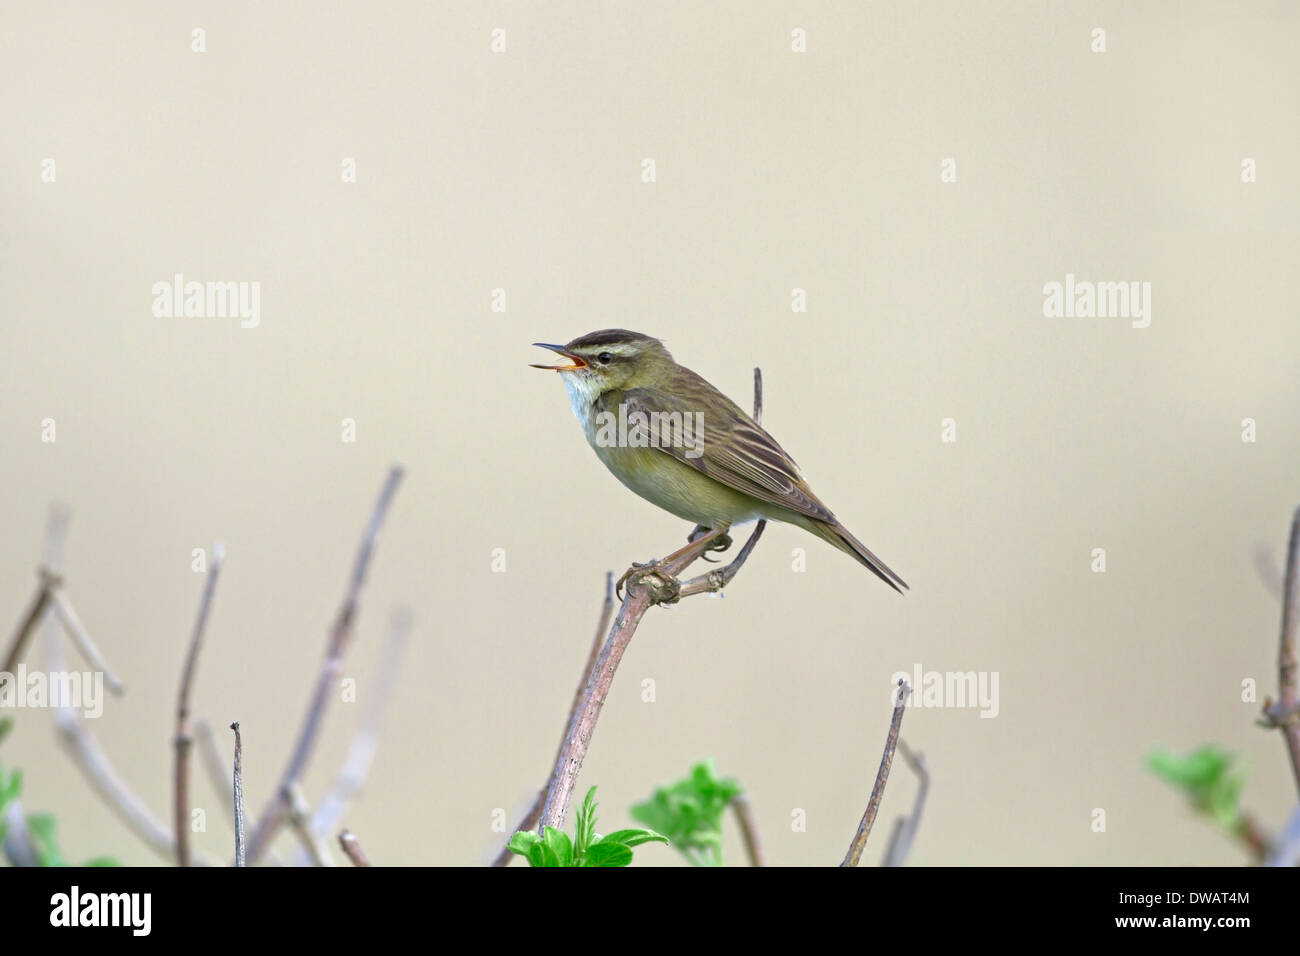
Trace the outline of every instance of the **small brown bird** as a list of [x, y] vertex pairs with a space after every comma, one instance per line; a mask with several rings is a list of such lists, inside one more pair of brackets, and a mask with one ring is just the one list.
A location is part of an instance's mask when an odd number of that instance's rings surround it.
[[760, 425], [701, 376], [677, 363], [658, 339], [628, 330], [612, 329], [589, 333], [562, 346], [536, 343], [572, 361], [570, 365], [532, 366], [560, 372], [588, 442], [608, 469], [628, 488], [667, 511], [705, 528], [724, 533], [731, 525], [761, 518], [798, 525], [847, 553], [900, 593], [909, 585], [855, 538], [811, 491], [794, 461]]

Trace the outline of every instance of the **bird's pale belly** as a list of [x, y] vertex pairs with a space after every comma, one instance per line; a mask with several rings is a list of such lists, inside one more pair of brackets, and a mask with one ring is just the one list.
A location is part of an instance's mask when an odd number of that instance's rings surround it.
[[708, 527], [718, 527], [745, 522], [761, 516], [756, 509], [760, 503], [756, 499], [728, 487], [659, 449], [651, 448], [603, 447], [593, 444], [593, 448], [606, 466], [625, 486], [643, 498], [690, 522]]

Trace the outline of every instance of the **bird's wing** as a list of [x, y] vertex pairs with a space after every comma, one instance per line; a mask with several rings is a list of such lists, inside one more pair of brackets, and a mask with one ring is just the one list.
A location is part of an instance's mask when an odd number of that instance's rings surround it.
[[[808, 489], [795, 462], [764, 429], [718, 392], [707, 404], [694, 400], [689, 392], [678, 395], [651, 388], [636, 388], [609, 396], [613, 401], [604, 409], [618, 415], [617, 404], [625, 404], [628, 418], [638, 411], [657, 426], [659, 449], [729, 487], [759, 499], [823, 521], [835, 522], [834, 516]], [[691, 426], [690, 442], [682, 442], [679, 422]], [[702, 378], [698, 387], [712, 389]]]

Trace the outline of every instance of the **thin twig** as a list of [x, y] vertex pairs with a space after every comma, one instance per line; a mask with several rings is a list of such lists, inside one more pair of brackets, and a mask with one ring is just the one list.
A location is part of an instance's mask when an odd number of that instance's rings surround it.
[[930, 786], [930, 776], [922, 755], [914, 752], [900, 738], [899, 749], [905, 761], [917, 776], [919, 783], [912, 810], [908, 816], [897, 818], [885, 853], [883, 866], [896, 867], [902, 865], [909, 852], [917, 831]]
[[1264, 713], [1266, 722], [1282, 730], [1297, 786], [1300, 792], [1300, 713], [1297, 709], [1297, 659], [1296, 652], [1297, 634], [1300, 630], [1300, 507], [1294, 513], [1290, 531], [1283, 591], [1283, 604], [1280, 633], [1278, 662], [1279, 672], [1279, 698], [1275, 705], [1266, 702]]
[[[566, 721], [566, 727], [571, 724], [581, 704], [601, 649], [604, 637], [608, 629], [614, 608], [614, 581], [613, 572], [607, 572], [604, 597], [598, 622], [581, 679], [576, 687]], [[514, 832], [531, 830], [537, 824], [543, 810], [548, 787], [543, 787], [538, 792], [529, 808], [513, 829], [507, 835], [507, 843], [489, 865], [496, 867], [508, 866], [516, 855], [509, 848], [509, 840]], [[562, 739], [557, 747], [553, 763], [559, 760], [564, 744]]]
[[370, 867], [371, 863], [361, 847], [356, 835], [346, 829], [339, 833], [338, 839], [343, 852], [354, 865], [360, 867]]
[[[562, 828], [595, 727], [620, 662], [644, 614], [652, 605], [680, 599], [682, 586], [676, 583], [670, 588], [655, 580], [658, 574], [632, 579], [587, 683], [581, 706], [568, 723], [565, 737], [552, 773], [538, 827], [541, 832], [548, 826]], [[691, 563], [714, 548], [726, 532], [714, 530], [697, 538], [658, 563], [663, 573], [674, 581]], [[761, 372], [755, 368], [755, 413], [761, 416], [762, 404]], [[743, 563], [761, 531], [760, 527], [737, 560]]]
[[51, 589], [50, 576], [44, 567], [38, 570], [40, 578], [37, 589], [28, 607], [11, 638], [0, 669], [0, 688], [2, 688], [16, 669], [30, 637], [35, 631], [49, 603]]
[[395, 465], [390, 469], [362, 538], [354, 563], [347, 592], [331, 629], [324, 660], [294, 748], [281, 776], [275, 795], [259, 818], [250, 838], [248, 852], [250, 861], [255, 863], [265, 851], [286, 817], [288, 808], [284, 798], [292, 785], [300, 779], [312, 756], [328, 705], [334, 695], [335, 685], [341, 672], [343, 656], [353, 631], [361, 590], [365, 580], [378, 534], [403, 474], [403, 468]]
[[[51, 508], [47, 522], [37, 598], [42, 606], [29, 609], [5, 657], [5, 664], [0, 667], [0, 687], [5, 682], [4, 673], [11, 673], [22, 655], [24, 646], [35, 631], [43, 613], [45, 601], [40, 595], [47, 595], [50, 579], [62, 565], [69, 517], [66, 508], [56, 504]], [[39, 866], [39, 856], [19, 799], [14, 799], [6, 806], [3, 821], [5, 834], [3, 842], [4, 857], [14, 866]], [[57, 640], [58, 626], [47, 621], [44, 628]]]
[[4, 830], [3, 853], [10, 865], [16, 867], [35, 867], [40, 865], [40, 859], [19, 799], [13, 799], [6, 805], [4, 813], [0, 820]]
[[745, 793], [740, 792], [730, 802], [731, 807], [737, 819], [748, 858], [751, 866], [761, 867], [766, 865], [752, 806]]
[[1280, 601], [1283, 595], [1283, 577], [1272, 551], [1268, 546], [1261, 544], [1256, 546], [1254, 553], [1255, 566], [1260, 582], [1273, 598]]
[[239, 722], [233, 722], [230, 726], [235, 736], [232, 786], [235, 840], [235, 866], [247, 867], [245, 840], [245, 816], [242, 771], [242, 741]]
[[194, 722], [193, 733], [194, 740], [198, 743], [200, 754], [212, 788], [221, 798], [229, 813], [229, 817], [233, 822], [233, 789], [224, 756], [220, 752], [213, 729], [207, 720], [200, 718]]
[[905, 679], [899, 678], [897, 696], [884, 751], [867, 808], [841, 867], [857, 867], [878, 812], [890, 771], [897, 743], [906, 702], [911, 690]]
[[[385, 715], [401, 670], [401, 664], [411, 631], [412, 617], [409, 607], [400, 607], [391, 614], [375, 677], [367, 692], [361, 722], [351, 742], [342, 766], [330, 789], [324, 795], [309, 821], [310, 832], [317, 841], [334, 830], [350, 803], [363, 786], [378, 746]], [[291, 865], [310, 865], [311, 854], [301, 847], [296, 853]]]
[[756, 524], [752, 533], [733, 561], [721, 568], [714, 569], [690, 579], [682, 584], [679, 597], [683, 598], [702, 593], [721, 593], [728, 583], [734, 578], [746, 561], [756, 545], [766, 526], [766, 520], [760, 519]]
[[218, 543], [214, 548], [212, 562], [207, 574], [181, 677], [177, 704], [173, 785], [174, 789], [175, 835], [178, 864], [183, 867], [190, 866], [189, 838], [190, 826], [190, 805], [188, 788], [189, 770], [189, 755], [193, 742], [190, 732], [190, 695], [200, 650], [224, 553], [224, 547]]
[[361, 723], [352, 740], [340, 771], [331, 788], [325, 793], [311, 819], [311, 830], [317, 837], [332, 832], [352, 800], [362, 788], [378, 747], [387, 707], [391, 702], [412, 628], [412, 614], [408, 607], [399, 607], [391, 614], [375, 677], [368, 691]]
[[286, 797], [289, 808], [287, 818], [288, 825], [299, 841], [303, 849], [307, 854], [311, 865], [319, 867], [331, 867], [335, 865], [323, 840], [316, 837], [311, 828], [311, 812], [300, 784], [295, 782]]
[[56, 584], [50, 588], [50, 602], [55, 614], [87, 663], [95, 670], [103, 673], [105, 683], [114, 694], [121, 695], [124, 691], [123, 685], [110, 668], [85, 628], [81, 623], [65, 593], [61, 584]]

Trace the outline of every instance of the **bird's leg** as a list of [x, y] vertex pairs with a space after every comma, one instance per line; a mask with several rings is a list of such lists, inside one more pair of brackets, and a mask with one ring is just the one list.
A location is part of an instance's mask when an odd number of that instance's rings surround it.
[[[707, 550], [712, 551], [724, 552], [730, 548], [733, 542], [731, 537], [724, 532]], [[692, 543], [711, 533], [712, 529], [698, 523], [688, 536], [688, 543]], [[717, 559], [711, 559], [706, 553], [699, 556], [705, 561], [711, 563], [718, 563]]]
[[[711, 529], [701, 535], [693, 534], [687, 544], [661, 559], [645, 563], [634, 563], [616, 584], [616, 592], [621, 600], [624, 583], [630, 587], [648, 578], [655, 578], [658, 583], [654, 603], [669, 604], [679, 599], [680, 583], [676, 578], [676, 573], [690, 564], [696, 558], [711, 550], [723, 550], [730, 545], [730, 539], [725, 528]], [[718, 547], [725, 540], [725, 545]]]

